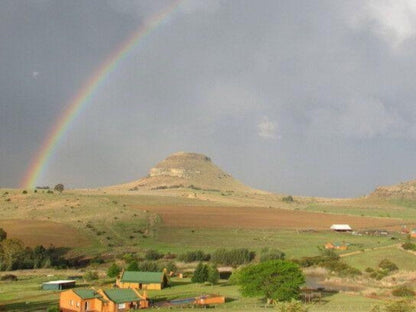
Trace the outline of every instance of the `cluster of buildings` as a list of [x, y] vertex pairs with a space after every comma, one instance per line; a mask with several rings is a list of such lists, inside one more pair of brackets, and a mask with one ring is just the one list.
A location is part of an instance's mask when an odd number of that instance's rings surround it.
[[49, 282], [42, 285], [42, 289], [52, 289], [61, 290], [71, 288], [60, 293], [59, 306], [60, 312], [109, 312], [128, 311], [138, 309], [149, 308], [149, 301], [146, 292], [140, 293], [139, 290], [160, 290], [167, 286], [168, 280], [165, 272], [142, 272], [124, 271], [116, 281], [116, 288], [104, 289], [89, 289], [73, 288], [76, 282], [72, 280], [65, 280]]

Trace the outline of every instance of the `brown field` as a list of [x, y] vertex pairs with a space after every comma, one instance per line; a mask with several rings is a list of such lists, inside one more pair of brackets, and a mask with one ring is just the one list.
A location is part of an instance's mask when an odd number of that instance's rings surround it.
[[48, 221], [32, 220], [0, 220], [0, 227], [4, 229], [7, 233], [9, 238], [14, 238], [22, 240], [24, 244], [31, 247], [42, 244], [46, 247], [52, 244], [57, 247], [80, 247], [88, 245], [88, 240], [76, 230], [67, 225]]
[[236, 228], [263, 229], [267, 228], [280, 229], [308, 229], [325, 230], [335, 223], [348, 224], [354, 229], [369, 229], [373, 228], [395, 229], [399, 229], [403, 221], [399, 219], [363, 217], [347, 215], [331, 214], [308, 212], [296, 210], [289, 210], [273, 208], [241, 207], [213, 207], [209, 206], [199, 207], [160, 207], [150, 206], [145, 209], [151, 212], [159, 214], [163, 221], [164, 225], [172, 227], [187, 227], [210, 228], [227, 227]]

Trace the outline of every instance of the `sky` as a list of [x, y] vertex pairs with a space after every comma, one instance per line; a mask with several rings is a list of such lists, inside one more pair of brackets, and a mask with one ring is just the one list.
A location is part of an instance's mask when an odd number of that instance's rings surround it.
[[[247, 185], [273, 192], [296, 195], [336, 197], [358, 197], [369, 193], [377, 187], [416, 179], [416, 93], [413, 88], [416, 78], [416, 3], [412, 0], [292, 0], [288, 1], [264, 0], [182, 0], [177, 9], [138, 43], [108, 76], [69, 127], [54, 149], [50, 160], [37, 181], [38, 185], [64, 184], [66, 188], [96, 187], [134, 181], [148, 174], [149, 169], [172, 153], [182, 151], [205, 153], [220, 167]], [[1, 0], [0, 9], [0, 187], [19, 187], [41, 145], [69, 103], [95, 71], [133, 33], [153, 16], [171, 4], [171, 0], [71, 0]]]

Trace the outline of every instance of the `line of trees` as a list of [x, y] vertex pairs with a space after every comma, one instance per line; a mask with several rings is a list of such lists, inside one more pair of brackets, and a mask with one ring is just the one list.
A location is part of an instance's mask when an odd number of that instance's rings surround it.
[[0, 271], [7, 271], [21, 269], [43, 268], [55, 266], [63, 265], [65, 261], [59, 254], [59, 251], [53, 246], [46, 248], [41, 245], [39, 245], [33, 248], [24, 246], [23, 242], [17, 239], [7, 238], [7, 233], [0, 227]]

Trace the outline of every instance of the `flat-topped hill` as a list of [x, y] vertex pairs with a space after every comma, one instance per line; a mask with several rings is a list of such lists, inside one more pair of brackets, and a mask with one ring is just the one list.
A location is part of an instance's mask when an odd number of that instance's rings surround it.
[[410, 180], [412, 181], [403, 182], [399, 184], [390, 186], [385, 186], [377, 187], [374, 192], [370, 194], [370, 197], [391, 198], [413, 199], [416, 200], [416, 180]]
[[215, 165], [210, 158], [202, 154], [181, 152], [177, 152], [169, 156], [154, 167], [150, 169], [148, 176], [136, 181], [114, 187], [114, 188], [133, 190], [150, 190], [173, 189], [185, 188], [199, 190], [229, 192], [254, 192], [257, 191], [243, 184]]

